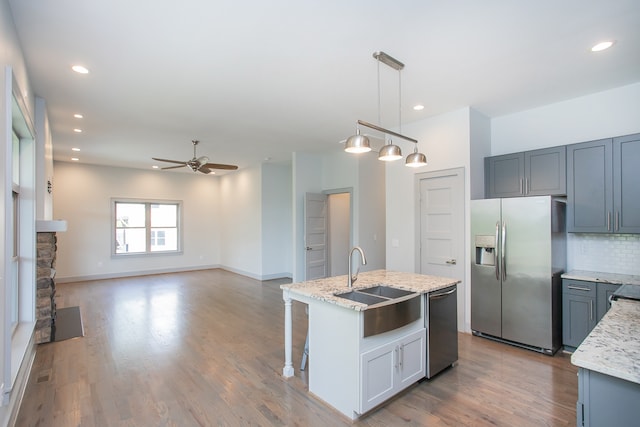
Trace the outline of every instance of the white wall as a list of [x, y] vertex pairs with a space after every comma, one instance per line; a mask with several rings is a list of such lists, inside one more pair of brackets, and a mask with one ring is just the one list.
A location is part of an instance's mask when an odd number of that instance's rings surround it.
[[44, 99], [36, 97], [35, 102], [36, 151], [36, 172], [37, 206], [36, 219], [42, 219], [49, 220], [53, 219], [53, 192], [49, 193], [47, 190], [48, 181], [53, 185], [53, 145], [46, 107], [46, 103]]
[[286, 277], [292, 277], [292, 252], [291, 248], [292, 236], [292, 215], [291, 210], [292, 198], [291, 165], [282, 165], [262, 164], [262, 279]]
[[[414, 169], [405, 167], [403, 162], [390, 162], [386, 167], [386, 263], [389, 270], [416, 272], [417, 237], [416, 226], [416, 201], [415, 174], [419, 173], [456, 168], [463, 168], [465, 172], [465, 228], [469, 229], [470, 220], [469, 207], [471, 154], [470, 149], [471, 132], [470, 127], [472, 111], [469, 107], [405, 125], [402, 133], [418, 140], [419, 151], [426, 154], [428, 166]], [[465, 268], [465, 272], [458, 287], [459, 329], [470, 332], [470, 290], [468, 285], [470, 274], [469, 268]], [[489, 127], [481, 115], [475, 116], [477, 138], [488, 138], [483, 134]], [[465, 246], [462, 262], [466, 267], [469, 251], [469, 233], [465, 232]], [[405, 155], [413, 151], [413, 146], [401, 146]]]
[[[467, 171], [470, 163], [469, 144], [469, 109], [465, 108], [405, 125], [402, 133], [418, 140], [419, 151], [426, 154], [428, 165], [420, 168], [406, 168], [403, 161], [389, 162], [386, 171], [386, 197], [387, 269], [410, 272], [415, 272], [416, 228], [414, 175], [418, 173], [462, 167]], [[408, 155], [414, 147], [402, 145], [403, 153]], [[469, 178], [466, 172], [466, 193], [468, 194]], [[397, 247], [391, 244], [395, 242]]]
[[[354, 196], [354, 214], [358, 220], [353, 222], [357, 232], [355, 240], [357, 245], [362, 247], [366, 254], [367, 264], [361, 267], [359, 271], [369, 271], [386, 268], [386, 192], [385, 185], [386, 171], [385, 162], [377, 160], [377, 153], [360, 158], [358, 162], [358, 179]], [[344, 156], [352, 156], [346, 153], [340, 154]]]
[[[562, 102], [493, 119], [491, 124], [492, 138], [492, 155], [496, 155], [630, 134], [640, 133], [640, 83], [626, 86], [573, 99]], [[640, 240], [634, 235], [618, 235], [575, 233], [570, 233], [567, 242], [567, 270], [575, 269], [640, 275]]]
[[262, 176], [260, 166], [255, 166], [222, 176], [220, 184], [220, 203], [218, 207], [221, 213], [219, 220], [220, 231], [220, 264], [232, 271], [257, 279], [261, 278], [262, 262], [262, 222], [261, 218], [262, 206]]
[[630, 85], [521, 112], [494, 118], [492, 122], [492, 146], [491, 155], [496, 155], [581, 142], [592, 140], [636, 133], [640, 132], [640, 82]]
[[[171, 173], [60, 162], [54, 162], [56, 184], [54, 191], [54, 217], [68, 220], [68, 231], [58, 234], [57, 277], [59, 281], [81, 280], [180, 270], [216, 267], [220, 262], [220, 231], [221, 209], [218, 192], [219, 178], [200, 174]], [[111, 198], [126, 198], [172, 200], [183, 200], [183, 253], [177, 255], [135, 256], [124, 258], [111, 257]]]

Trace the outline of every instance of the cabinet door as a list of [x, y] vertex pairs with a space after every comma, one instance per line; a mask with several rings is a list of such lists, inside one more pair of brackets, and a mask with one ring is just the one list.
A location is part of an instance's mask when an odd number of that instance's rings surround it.
[[390, 343], [361, 354], [360, 370], [361, 378], [361, 392], [360, 413], [363, 413], [383, 402], [395, 394], [395, 384], [398, 366], [399, 346], [397, 341]]
[[524, 153], [516, 153], [485, 158], [485, 198], [515, 197], [524, 195]]
[[596, 322], [599, 322], [609, 309], [611, 305], [609, 301], [609, 297], [621, 286], [617, 284], [597, 283], [597, 294], [596, 301], [597, 305], [596, 316]]
[[526, 196], [551, 195], [566, 195], [566, 146], [524, 152], [525, 181], [524, 188]]
[[613, 230], [617, 233], [640, 233], [640, 134], [637, 134], [613, 139], [613, 153], [614, 209]]
[[613, 199], [612, 194], [612, 139], [605, 139], [567, 146], [567, 194], [568, 198], [567, 213], [567, 232], [612, 232]]
[[596, 324], [595, 305], [595, 298], [593, 297], [565, 293], [563, 296], [563, 345], [571, 347], [578, 347], [590, 332]]
[[422, 330], [405, 337], [400, 341], [399, 362], [399, 391], [422, 379], [425, 375], [426, 351], [426, 330]]

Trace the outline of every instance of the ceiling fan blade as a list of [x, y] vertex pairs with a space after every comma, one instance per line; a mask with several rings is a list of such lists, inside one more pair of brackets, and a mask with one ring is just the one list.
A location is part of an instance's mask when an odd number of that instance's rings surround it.
[[207, 163], [201, 166], [206, 167], [211, 169], [232, 170], [237, 170], [239, 166], [233, 165], [223, 164], [211, 163]]
[[204, 174], [208, 174], [212, 172], [211, 169], [208, 168], [204, 165], [199, 168], [198, 167], [198, 171]]
[[160, 168], [163, 170], [179, 168], [184, 167], [187, 165], [185, 164], [181, 164], [183, 165], [172, 166]]
[[187, 163], [183, 161], [179, 161], [166, 159], [158, 158], [152, 158], [153, 160], [166, 162], [179, 164], [184, 165], [188, 164]]

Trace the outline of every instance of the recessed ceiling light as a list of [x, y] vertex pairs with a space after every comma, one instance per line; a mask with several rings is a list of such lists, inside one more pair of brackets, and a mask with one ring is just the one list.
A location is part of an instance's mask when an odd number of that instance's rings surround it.
[[79, 119], [83, 118], [83, 115], [82, 114], [74, 114], [73, 118], [74, 117]]
[[611, 47], [616, 42], [614, 41], [605, 41], [597, 44], [592, 47], [591, 50], [593, 52], [597, 52], [605, 50]]
[[86, 67], [79, 65], [74, 65], [73, 67], [72, 65], [72, 70], [80, 74], [88, 74], [89, 72], [89, 71]]
[[82, 131], [82, 129], [76, 128], [74, 128], [73, 131], [77, 133], [81, 133]]
[[80, 148], [75, 147], [71, 149], [73, 150], [71, 151], [77, 152], [81, 151]]
[[424, 105], [419, 104], [417, 105], [416, 105], [412, 108], [416, 111], [420, 111], [424, 109], [425, 108]]
[[73, 161], [79, 161], [79, 158], [74, 157], [70, 159]]

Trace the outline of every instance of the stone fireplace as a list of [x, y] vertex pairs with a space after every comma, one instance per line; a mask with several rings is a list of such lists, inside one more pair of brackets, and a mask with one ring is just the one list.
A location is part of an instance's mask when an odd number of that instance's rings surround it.
[[38, 344], [52, 341], [55, 326], [56, 310], [55, 293], [56, 295], [55, 278], [56, 271], [55, 269], [57, 245], [57, 231], [66, 231], [66, 221], [37, 221], [36, 230], [36, 308], [35, 342]]
[[36, 259], [37, 257], [36, 286], [36, 311], [35, 342], [38, 344], [52, 341], [52, 328], [55, 321], [56, 313], [55, 295], [56, 291], [55, 286], [55, 272], [56, 250], [57, 237], [55, 232], [38, 232], [37, 236]]

